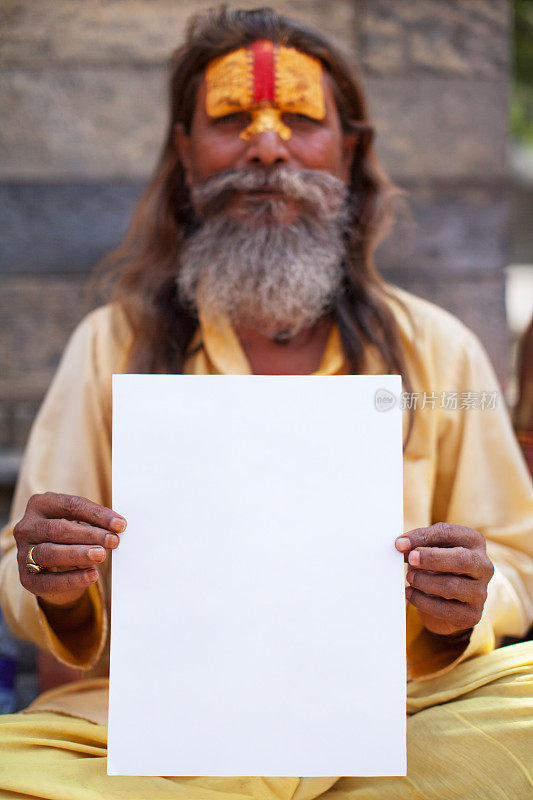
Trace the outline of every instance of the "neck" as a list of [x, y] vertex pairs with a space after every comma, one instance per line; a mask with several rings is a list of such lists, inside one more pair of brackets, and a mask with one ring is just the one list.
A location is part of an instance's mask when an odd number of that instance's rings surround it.
[[316, 325], [304, 329], [293, 338], [287, 342], [280, 343], [272, 340], [251, 327], [240, 323], [234, 323], [234, 328], [254, 374], [286, 375], [293, 374], [310, 374], [318, 370], [334, 320], [330, 317], [319, 321]]

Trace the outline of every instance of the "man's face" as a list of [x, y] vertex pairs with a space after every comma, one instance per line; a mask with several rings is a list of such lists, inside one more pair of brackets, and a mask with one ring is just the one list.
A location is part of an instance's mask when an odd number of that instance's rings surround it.
[[[270, 337], [291, 337], [329, 313], [342, 282], [349, 211], [347, 192], [356, 136], [343, 133], [330, 79], [319, 62], [287, 49], [276, 53], [275, 70], [253, 71], [249, 51], [242, 49], [210, 64], [198, 90], [189, 136], [181, 127], [176, 130], [176, 141], [199, 225], [188, 237], [181, 252], [177, 279], [181, 301], [193, 310], [220, 311]], [[272, 43], [260, 42], [259, 59], [272, 48]]]
[[229, 170], [243, 170], [256, 168], [267, 172], [276, 167], [284, 167], [293, 170], [318, 170], [327, 172], [348, 184], [356, 136], [342, 132], [340, 120], [334, 97], [331, 78], [322, 70], [321, 79], [325, 110], [323, 119], [314, 119], [306, 114], [285, 112], [281, 114], [282, 121], [290, 130], [290, 138], [285, 139], [274, 129], [263, 130], [243, 139], [242, 133], [250, 128], [252, 113], [247, 110], [237, 110], [220, 118], [207, 114], [206, 103], [208, 88], [205, 76], [198, 90], [190, 134], [186, 135], [183, 131], [177, 131], [177, 143], [185, 169], [187, 185], [191, 189], [217, 174]]

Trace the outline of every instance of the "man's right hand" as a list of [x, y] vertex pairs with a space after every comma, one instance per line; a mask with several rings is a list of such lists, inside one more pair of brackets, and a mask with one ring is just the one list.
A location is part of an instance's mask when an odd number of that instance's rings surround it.
[[[19, 572], [22, 585], [45, 602], [60, 606], [74, 603], [83, 595], [89, 585], [99, 579], [95, 565], [104, 561], [109, 550], [115, 549], [119, 543], [118, 535], [126, 528], [126, 520], [111, 510], [82, 497], [49, 492], [34, 495], [30, 498], [23, 518], [15, 525], [13, 533], [17, 543]], [[32, 557], [43, 572], [33, 573], [27, 569], [27, 556], [33, 546]]]

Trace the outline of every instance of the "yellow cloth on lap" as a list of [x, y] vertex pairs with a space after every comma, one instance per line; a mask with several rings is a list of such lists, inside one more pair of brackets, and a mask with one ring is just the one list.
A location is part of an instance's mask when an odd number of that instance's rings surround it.
[[[527, 643], [501, 649], [462, 663], [445, 675], [424, 682], [412, 681], [408, 687], [408, 706], [413, 713], [407, 720], [408, 774], [406, 778], [363, 778], [177, 777], [173, 778], [106, 776], [107, 727], [55, 713], [39, 711], [0, 717], [0, 797], [20, 796], [53, 800], [150, 800], [154, 798], [183, 798], [189, 800], [310, 800], [319, 796], [323, 800], [488, 800], [494, 799], [529, 800], [533, 795], [533, 643]], [[151, 746], [148, 732], [145, 746]]]

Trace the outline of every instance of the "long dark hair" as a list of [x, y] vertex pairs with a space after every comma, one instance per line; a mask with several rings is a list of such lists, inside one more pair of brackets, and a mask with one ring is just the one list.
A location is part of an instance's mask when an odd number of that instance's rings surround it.
[[175, 126], [180, 122], [189, 133], [198, 88], [205, 66], [215, 58], [259, 39], [266, 39], [298, 49], [319, 59], [333, 78], [336, 100], [343, 130], [358, 133], [351, 174], [349, 198], [353, 223], [346, 242], [345, 279], [333, 310], [351, 373], [359, 373], [363, 370], [365, 346], [373, 346], [381, 357], [387, 370], [403, 376], [404, 388], [410, 390], [410, 381], [400, 344], [399, 330], [386, 298], [399, 302], [374, 267], [373, 252], [390, 219], [390, 200], [396, 189], [379, 165], [372, 146], [373, 131], [369, 123], [363, 91], [345, 56], [323, 35], [268, 8], [247, 11], [220, 6], [193, 17], [188, 26], [185, 42], [172, 56], [170, 64], [170, 115], [166, 137], [155, 172], [139, 203], [129, 231], [124, 241], [103, 263], [106, 279], [112, 279], [114, 299], [122, 305], [133, 332], [129, 369], [136, 372], [183, 371], [197, 321], [180, 303], [175, 283], [180, 251], [193, 219], [189, 196], [175, 143]]

